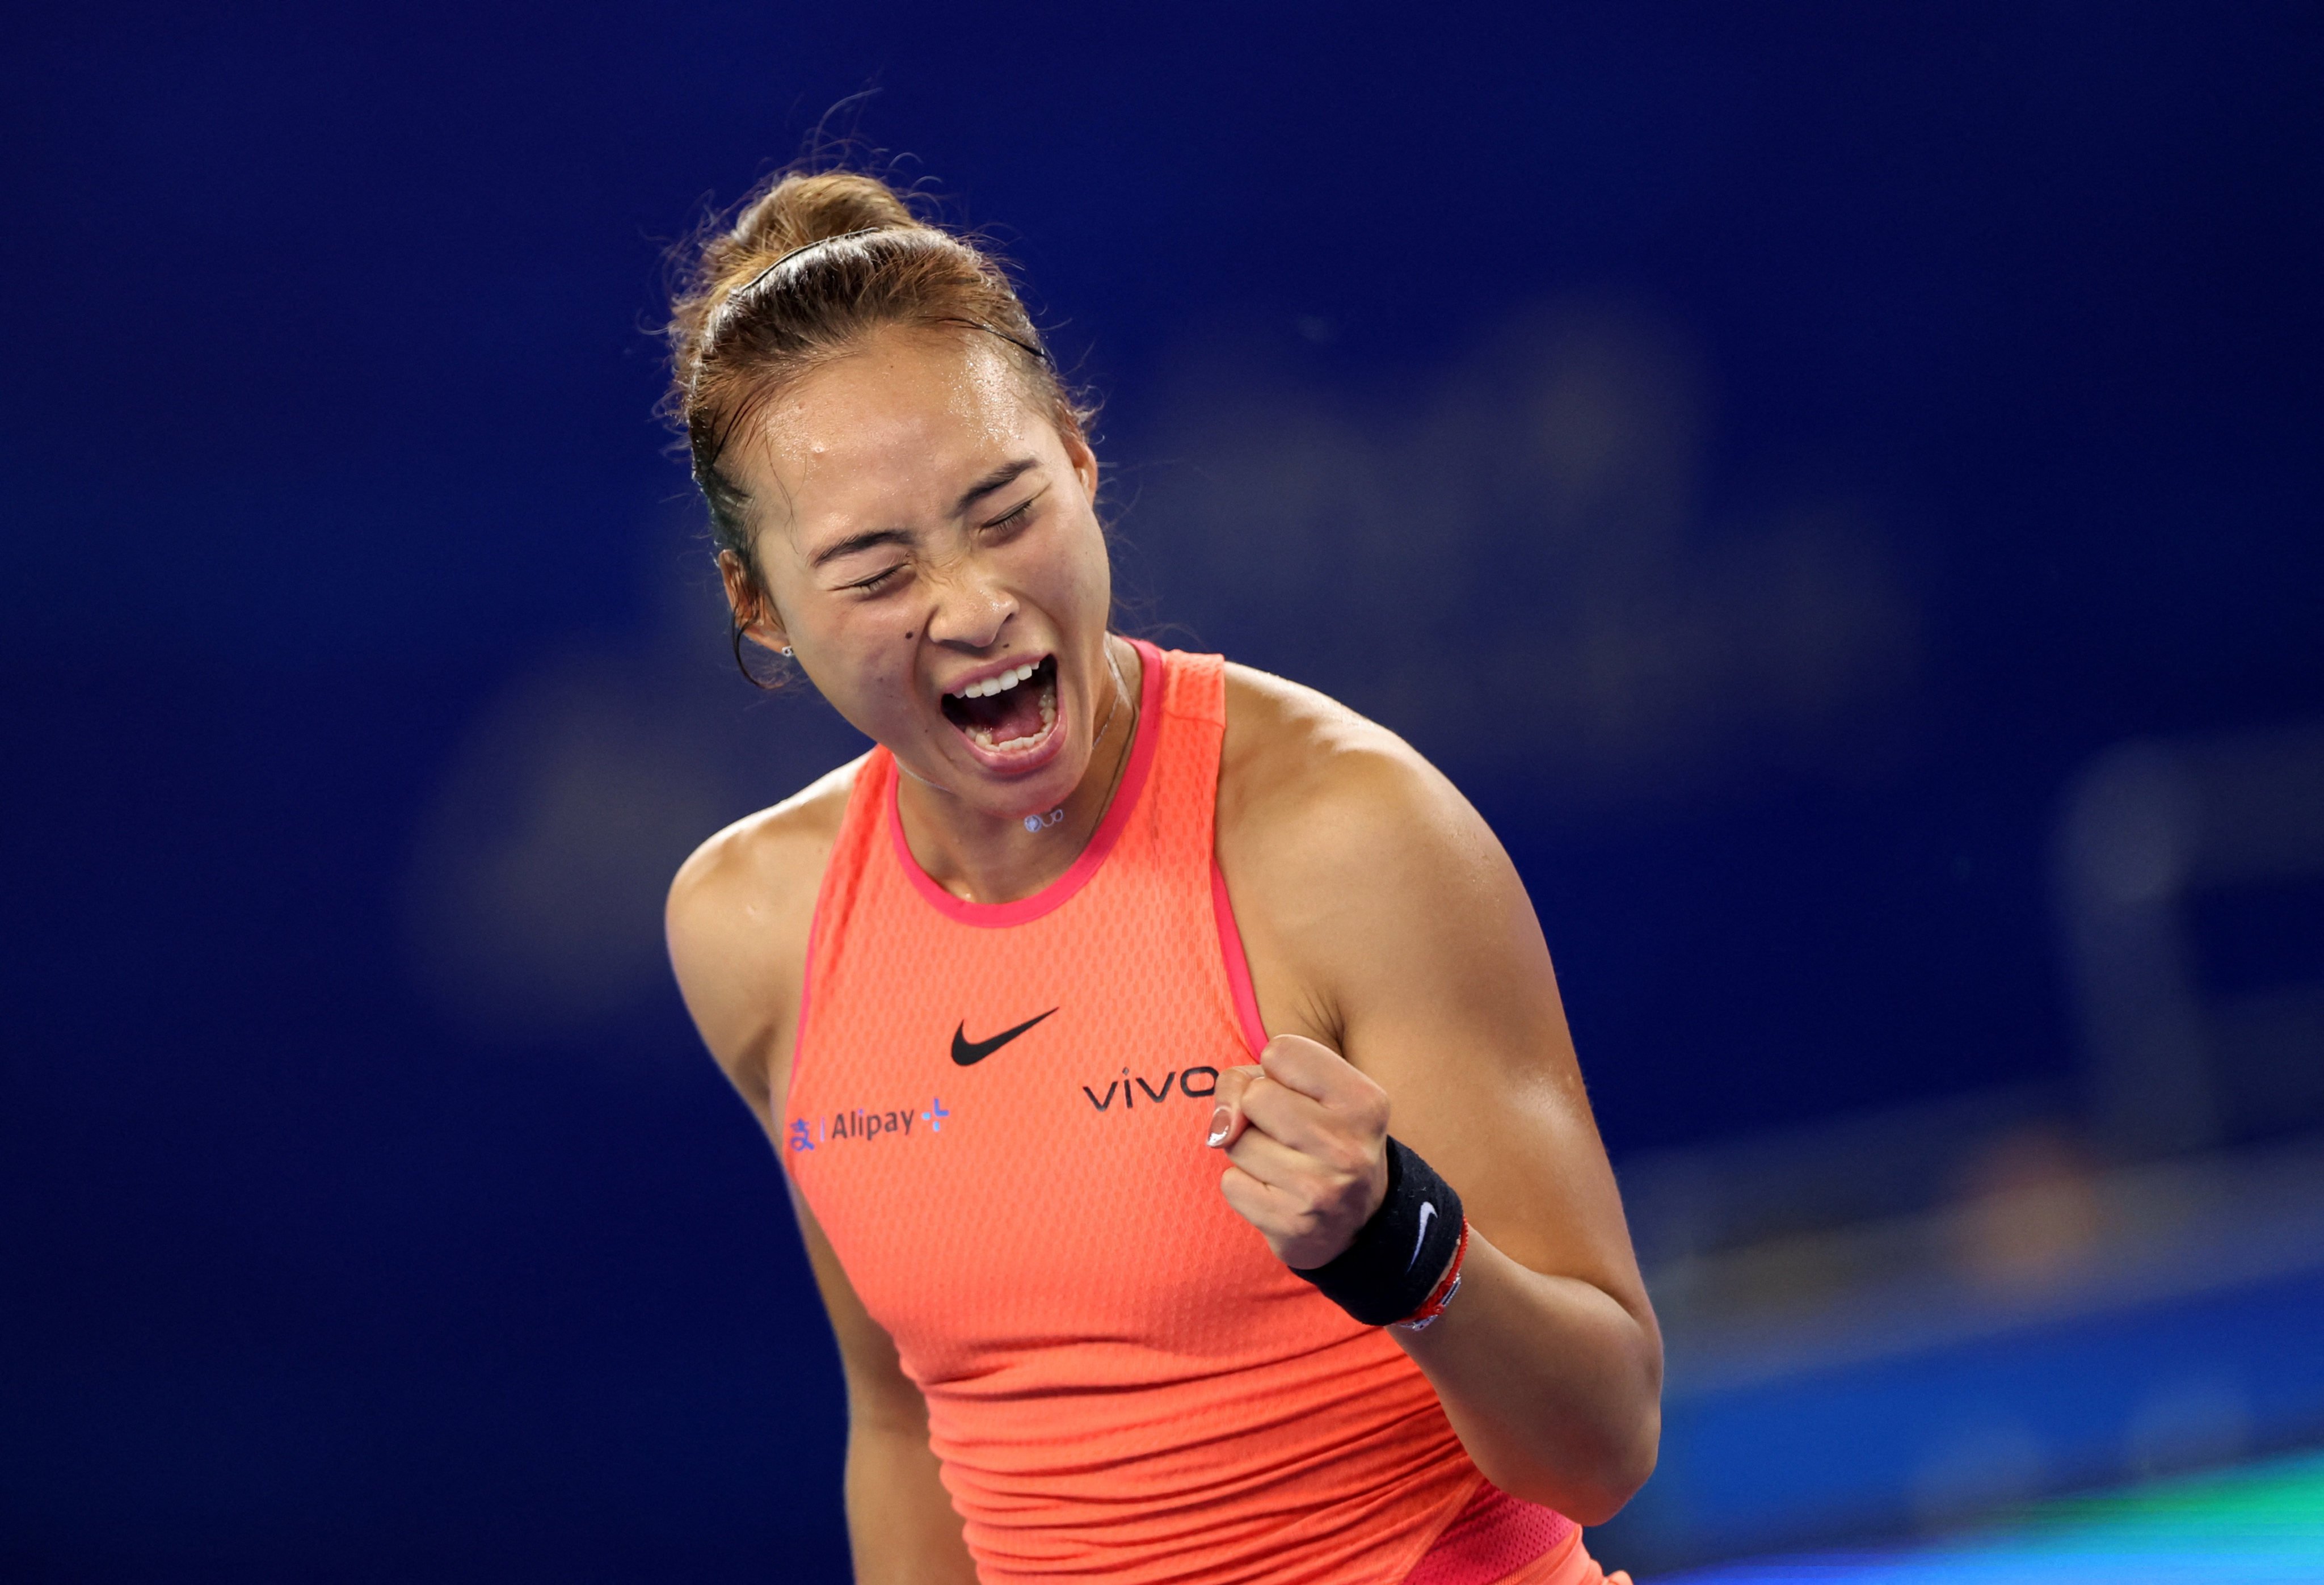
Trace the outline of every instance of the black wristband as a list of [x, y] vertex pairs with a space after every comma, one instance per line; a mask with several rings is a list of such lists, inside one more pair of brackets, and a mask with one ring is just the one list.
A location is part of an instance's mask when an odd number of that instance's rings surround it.
[[1464, 1215], [1459, 1196], [1417, 1154], [1391, 1136], [1387, 1141], [1388, 1185], [1382, 1203], [1345, 1251], [1321, 1267], [1292, 1270], [1367, 1325], [1384, 1325], [1403, 1320], [1423, 1306], [1443, 1274], [1459, 1242]]

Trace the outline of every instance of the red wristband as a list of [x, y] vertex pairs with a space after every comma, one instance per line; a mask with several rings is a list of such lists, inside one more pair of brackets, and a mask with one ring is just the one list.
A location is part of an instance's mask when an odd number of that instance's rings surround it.
[[1458, 1241], [1450, 1265], [1443, 1276], [1417, 1310], [1401, 1321], [1390, 1323], [1406, 1330], [1416, 1331], [1424, 1329], [1445, 1312], [1460, 1286], [1463, 1264], [1470, 1237], [1470, 1225], [1464, 1213]]

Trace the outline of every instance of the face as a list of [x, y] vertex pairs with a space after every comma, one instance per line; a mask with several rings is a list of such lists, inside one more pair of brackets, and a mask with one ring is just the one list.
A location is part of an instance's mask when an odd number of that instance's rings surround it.
[[765, 595], [756, 599], [737, 563], [725, 558], [729, 596], [761, 642], [790, 646], [807, 675], [849, 723], [890, 749], [905, 769], [980, 813], [1012, 822], [1060, 806], [1087, 771], [1097, 714], [1114, 699], [1104, 649], [1111, 571], [1094, 507], [1096, 462], [1080, 438], [1063, 437], [982, 332], [891, 329], [807, 376], [769, 405], [737, 447], [730, 469], [752, 499], [753, 545]]

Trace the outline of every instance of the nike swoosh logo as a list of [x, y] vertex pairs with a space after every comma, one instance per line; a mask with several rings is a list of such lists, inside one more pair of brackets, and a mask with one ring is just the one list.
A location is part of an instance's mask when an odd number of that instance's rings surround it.
[[978, 1063], [1058, 1010], [1055, 1008], [986, 1040], [972, 1041], [965, 1038], [964, 1019], [952, 1038], [951, 1057], [956, 1064], [965, 1067]]
[[1419, 1217], [1419, 1232], [1412, 1256], [1407, 1264], [1407, 1271], [1416, 1264], [1424, 1246], [1429, 1220], [1437, 1213], [1432, 1202], [1424, 1202]]

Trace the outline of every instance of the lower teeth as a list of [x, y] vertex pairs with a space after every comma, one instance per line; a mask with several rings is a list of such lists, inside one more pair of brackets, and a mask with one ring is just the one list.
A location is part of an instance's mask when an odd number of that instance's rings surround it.
[[990, 750], [1000, 750], [1035, 741], [1052, 728], [1056, 719], [1056, 696], [1053, 685], [1043, 689], [1038, 701], [1041, 726], [1038, 733], [996, 742], [989, 729], [978, 728], [971, 729], [969, 734], [979, 745]]

